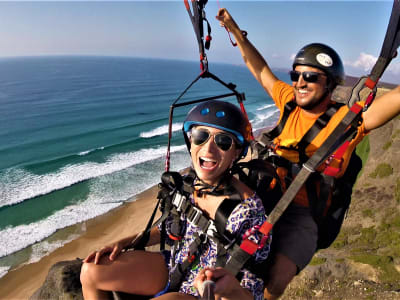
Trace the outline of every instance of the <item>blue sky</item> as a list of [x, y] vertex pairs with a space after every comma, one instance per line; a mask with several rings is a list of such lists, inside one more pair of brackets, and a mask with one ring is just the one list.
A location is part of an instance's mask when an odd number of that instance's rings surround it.
[[[198, 60], [198, 51], [193, 29], [182, 1], [141, 1], [103, 2], [96, 1], [80, 2], [76, 1], [62, 2], [57, 1], [43, 2], [36, 1], [26, 2], [19, 1], [9, 2], [0, 1], [0, 57], [11, 56], [64, 55], [104, 55], [145, 57], [190, 60]], [[213, 37], [211, 49], [207, 53], [211, 69], [213, 61], [235, 64], [243, 64], [239, 51], [231, 45], [226, 32], [215, 19], [219, 7], [227, 7], [241, 28], [248, 32], [248, 37], [259, 50], [272, 67], [290, 68], [293, 56], [304, 45], [311, 42], [321, 42], [330, 45], [337, 50], [345, 63], [346, 73], [357, 76], [367, 74], [380, 52], [392, 8], [392, 1], [291, 1], [209, 1], [206, 7], [207, 17], [211, 24]], [[400, 84], [400, 58], [393, 60], [386, 73], [384, 80]]]

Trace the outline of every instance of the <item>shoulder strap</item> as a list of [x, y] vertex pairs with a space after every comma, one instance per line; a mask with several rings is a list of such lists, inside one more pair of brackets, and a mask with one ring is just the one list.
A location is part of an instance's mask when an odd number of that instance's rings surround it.
[[[333, 115], [337, 112], [340, 107], [345, 104], [334, 102], [329, 105], [327, 110], [317, 119], [311, 127], [302, 138], [295, 148], [291, 149], [299, 152], [299, 160], [304, 163], [309, 157], [305, 154], [305, 151], [308, 146], [325, 126], [328, 124]], [[263, 134], [260, 140], [263, 145], [269, 145], [274, 139], [280, 135], [288, 119], [289, 115], [293, 112], [297, 105], [294, 99], [287, 103], [286, 103], [281, 121], [279, 123], [272, 131]]]
[[299, 156], [300, 163], [304, 163], [308, 158], [305, 152], [306, 149], [319, 133], [329, 122], [334, 114], [338, 111], [338, 109], [345, 104], [335, 102], [330, 104], [327, 110], [316, 120], [312, 126], [302, 138], [300, 142], [297, 145]]

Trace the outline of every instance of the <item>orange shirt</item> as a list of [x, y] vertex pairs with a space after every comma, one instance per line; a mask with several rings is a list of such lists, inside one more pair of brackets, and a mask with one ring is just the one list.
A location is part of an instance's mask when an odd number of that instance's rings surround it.
[[[306, 116], [301, 108], [297, 106], [293, 112], [289, 116], [284, 128], [279, 136], [274, 139], [274, 143], [278, 146], [276, 153], [281, 156], [293, 162], [297, 163], [299, 159], [297, 151], [286, 149], [280, 149], [279, 146], [289, 147], [296, 146], [311, 127], [319, 116], [312, 117]], [[349, 109], [346, 105], [343, 105], [332, 117], [326, 127], [322, 129], [312, 142], [307, 147], [305, 152], [309, 158], [322, 144], [341, 121]], [[273, 99], [276, 105], [280, 110], [280, 117], [279, 122], [282, 117], [285, 104], [294, 99], [293, 87], [286, 83], [278, 80], [274, 85], [273, 90]], [[367, 133], [364, 128], [364, 123], [362, 123], [356, 135], [351, 141], [347, 150], [343, 157], [343, 163], [341, 163], [341, 170], [336, 177], [343, 176], [349, 162], [350, 157], [356, 146], [365, 136]], [[295, 198], [294, 202], [304, 206], [308, 206], [308, 202], [304, 186]], [[340, 162], [333, 160], [332, 164], [339, 166]], [[322, 171], [324, 167], [324, 164], [317, 170]]]

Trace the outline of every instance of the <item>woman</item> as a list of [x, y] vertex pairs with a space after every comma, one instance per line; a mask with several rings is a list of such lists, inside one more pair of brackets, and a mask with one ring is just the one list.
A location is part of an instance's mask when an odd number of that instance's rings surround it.
[[[85, 299], [103, 299], [108, 297], [107, 291], [120, 291], [133, 294], [153, 296], [159, 299], [196, 299], [202, 289], [202, 283], [206, 280], [215, 281], [215, 295], [224, 299], [263, 299], [263, 280], [248, 270], [242, 267], [240, 283], [228, 270], [216, 266], [217, 261], [226, 261], [230, 256], [213, 237], [205, 234], [194, 221], [181, 213], [179, 224], [181, 238], [171, 234], [174, 221], [172, 215], [165, 221], [170, 244], [174, 243], [168, 256], [164, 254], [137, 250], [133, 251], [121, 251], [130, 246], [135, 236], [128, 237], [90, 254], [84, 261], [81, 273], [81, 280]], [[193, 184], [194, 189], [189, 198], [190, 204], [213, 224], [222, 206], [233, 201], [234, 195], [241, 198], [232, 209], [223, 225], [226, 235], [239, 242], [246, 233], [259, 246], [253, 258], [256, 263], [266, 259], [269, 251], [269, 241], [256, 230], [265, 220], [265, 212], [260, 199], [255, 193], [229, 173], [232, 166], [246, 154], [251, 130], [247, 119], [237, 107], [227, 102], [217, 101], [209, 101], [198, 105], [189, 112], [183, 124], [184, 137], [191, 155], [192, 167], [196, 175]], [[178, 292], [168, 292], [168, 287], [176, 273], [177, 265], [182, 272], [182, 278], [178, 287]], [[160, 228], [153, 228], [147, 246], [160, 243]], [[189, 260], [194, 251], [192, 246], [198, 237], [201, 237], [196, 259]], [[181, 268], [184, 261], [190, 261], [190, 265], [183, 272]]]

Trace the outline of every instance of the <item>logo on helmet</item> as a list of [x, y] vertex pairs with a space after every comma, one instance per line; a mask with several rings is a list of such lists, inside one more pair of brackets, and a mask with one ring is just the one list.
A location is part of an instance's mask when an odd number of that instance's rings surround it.
[[324, 53], [320, 53], [316, 55], [316, 59], [322, 66], [327, 67], [331, 67], [333, 65], [333, 61], [331, 57], [328, 55]]

